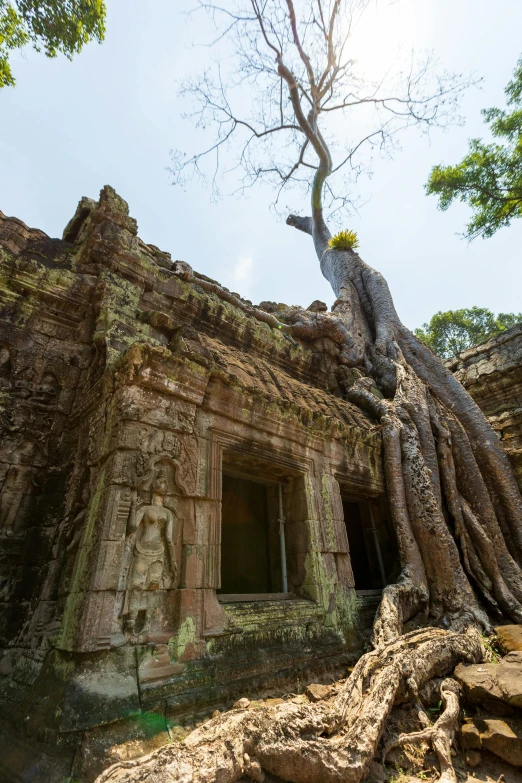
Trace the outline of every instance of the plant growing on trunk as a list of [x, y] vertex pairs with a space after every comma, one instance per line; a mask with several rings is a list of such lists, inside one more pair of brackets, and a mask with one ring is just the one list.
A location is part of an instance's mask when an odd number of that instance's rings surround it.
[[[352, 198], [335, 177], [344, 170], [356, 175], [362, 170], [357, 156], [365, 146], [393, 147], [397, 133], [412, 124], [426, 128], [447, 123], [454, 117], [458, 95], [468, 82], [448, 75], [436, 76], [429, 62], [408, 71], [393, 93], [386, 84], [364, 85], [358, 78], [348, 52], [352, 28], [367, 2], [342, 0], [242, 0], [232, 9], [201, 0], [197, 7], [225, 20], [224, 35], [235, 36], [242, 78], [256, 86], [257, 119], [236, 116], [219, 73], [215, 84], [208, 74], [185, 88], [198, 100], [197, 122], [216, 125], [216, 141], [205, 151], [189, 159], [175, 155], [173, 173], [177, 183], [193, 172], [201, 173], [205, 156], [214, 155], [219, 164], [221, 150], [239, 134], [243, 135], [239, 159], [245, 188], [264, 178], [278, 184], [278, 194], [292, 182], [310, 187], [310, 216], [288, 215], [287, 223], [311, 236], [322, 272], [338, 297], [330, 314], [293, 310], [286, 326], [302, 341], [326, 336], [340, 344], [338, 380], [348, 399], [368, 411], [381, 425], [386, 483], [402, 566], [400, 580], [385, 589], [373, 629], [374, 650], [364, 655], [334, 698], [312, 705], [288, 703], [252, 711], [239, 710], [215, 719], [190, 735], [182, 746], [161, 750], [141, 761], [114, 766], [100, 780], [236, 781], [244, 774], [261, 781], [264, 769], [296, 783], [359, 782], [374, 755], [393, 703], [410, 697], [416, 701], [421, 724], [430, 725], [418, 694], [431, 677], [449, 674], [458, 660], [479, 660], [483, 652], [479, 631], [489, 631], [488, 611], [522, 623], [522, 500], [507, 457], [483, 414], [438, 358], [401, 323], [385, 279], [355, 252], [355, 236], [336, 243], [325, 215], [325, 207], [348, 206]], [[443, 687], [445, 710], [433, 728], [425, 732], [438, 752], [444, 781], [456, 781], [448, 749], [458, 716], [458, 689], [446, 680]], [[375, 124], [364, 136], [340, 150], [345, 139], [328, 131], [328, 119], [336, 113], [348, 118], [370, 107]]]

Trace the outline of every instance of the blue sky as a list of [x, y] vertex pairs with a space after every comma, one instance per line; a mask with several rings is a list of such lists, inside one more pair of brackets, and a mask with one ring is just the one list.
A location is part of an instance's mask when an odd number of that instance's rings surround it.
[[[82, 195], [96, 198], [103, 184], [110, 184], [129, 202], [131, 214], [138, 220], [140, 236], [255, 302], [267, 299], [306, 306], [317, 297], [331, 304], [334, 296], [320, 272], [310, 239], [288, 227], [269, 209], [272, 194], [265, 186], [239, 198], [225, 195], [213, 204], [209, 188], [196, 181], [183, 190], [171, 186], [167, 168], [172, 147], [194, 152], [194, 128], [181, 116], [184, 107], [177, 96], [178, 85], [205, 62], [208, 52], [192, 45], [207, 33], [203, 23], [188, 21], [182, 12], [190, 7], [190, 0], [108, 0], [107, 38], [102, 46], [91, 44], [72, 63], [61, 57], [51, 61], [29, 49], [15, 54], [12, 61], [17, 87], [0, 90], [0, 210], [59, 237]], [[423, 186], [434, 163], [455, 163], [465, 154], [467, 138], [484, 135], [480, 108], [503, 104], [503, 90], [522, 51], [522, 3], [518, 0], [501, 0], [493, 6], [489, 0], [384, 0], [362, 28], [357, 56], [365, 56], [369, 72], [382, 66], [396, 46], [434, 50], [447, 69], [484, 76], [483, 88], [469, 90], [462, 104], [465, 126], [432, 133], [430, 140], [410, 131], [402, 140], [402, 148], [392, 160], [377, 160], [372, 178], [358, 182], [358, 196], [367, 203], [345, 224], [359, 233], [361, 256], [386, 276], [402, 320], [413, 329], [439, 310], [478, 305], [505, 312], [521, 310], [520, 293], [522, 282], [522, 220], [488, 240], [468, 243], [459, 237], [469, 216], [466, 206], [456, 205], [444, 213], [437, 210], [435, 198], [424, 196]], [[306, 211], [304, 197], [295, 193], [294, 211]]]

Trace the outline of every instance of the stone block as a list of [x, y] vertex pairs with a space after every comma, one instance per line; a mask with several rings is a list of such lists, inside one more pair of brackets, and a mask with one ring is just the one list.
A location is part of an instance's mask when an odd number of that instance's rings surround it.
[[474, 718], [474, 724], [480, 734], [481, 747], [485, 748], [514, 766], [522, 767], [522, 719], [510, 719], [484, 718], [486, 719]]
[[162, 683], [183, 673], [185, 669], [185, 665], [171, 661], [167, 644], [160, 644], [151, 649], [147, 650], [138, 667], [138, 678], [140, 687], [145, 686]]
[[132, 495], [129, 487], [112, 484], [101, 492], [99, 501], [96, 512], [95, 530], [98, 536], [102, 539], [107, 540], [120, 541], [125, 538], [131, 507]]
[[119, 585], [120, 576], [125, 546], [125, 541], [101, 541], [99, 547], [96, 565], [92, 578], [91, 589], [96, 591], [101, 590], [117, 590]]
[[307, 567], [307, 558], [308, 556], [306, 552], [287, 552], [287, 564], [288, 578], [290, 583], [295, 586], [300, 586], [306, 582], [311, 583], [315, 582]]
[[203, 552], [204, 562], [204, 580], [203, 587], [217, 589], [221, 586], [221, 546], [212, 545], [205, 548], [206, 552]]
[[138, 686], [133, 651], [121, 650], [123, 651], [112, 651], [102, 659], [88, 660], [85, 665], [79, 664], [66, 683], [58, 721], [63, 731], [78, 731], [115, 720], [121, 716], [139, 712], [140, 708]]
[[285, 539], [287, 552], [299, 552], [303, 553], [308, 551], [313, 548], [317, 550], [317, 546], [312, 547], [311, 539], [313, 538], [312, 530], [315, 523], [307, 521], [301, 521], [297, 522], [285, 522]]
[[284, 494], [285, 510], [286, 519], [290, 522], [297, 522], [313, 516], [313, 512], [311, 500], [305, 487], [298, 487], [293, 491], [289, 490]]
[[480, 732], [473, 722], [463, 724], [461, 731], [461, 744], [463, 749], [467, 750], [471, 749], [476, 750], [480, 750], [481, 744]]
[[195, 545], [196, 541], [195, 517], [194, 506], [194, 502], [192, 498], [178, 497], [177, 504], [178, 520], [180, 521], [182, 530], [182, 540], [183, 544]]
[[333, 521], [336, 541], [336, 551], [342, 553], [349, 553], [349, 545], [344, 515], [340, 517], [334, 517]]
[[305, 583], [299, 586], [299, 594], [301, 597], [306, 598], [317, 603], [322, 603], [323, 592], [319, 585], [312, 583]]
[[201, 577], [202, 565], [200, 560], [197, 555], [197, 550], [196, 546], [188, 545], [182, 547], [182, 558], [179, 588], [195, 588], [201, 586]]
[[455, 677], [463, 687], [465, 695], [471, 704], [477, 705], [484, 703], [486, 699], [494, 699], [499, 700], [514, 707], [522, 707], [522, 664], [518, 662], [501, 662], [497, 664], [459, 664], [455, 670]]
[[221, 545], [221, 538], [220, 502], [212, 500], [195, 500], [195, 543], [199, 545]]
[[349, 554], [339, 553], [335, 553], [335, 559], [338, 582], [341, 584], [351, 588], [355, 587], [354, 578]]
[[309, 700], [314, 703], [328, 698], [333, 692], [332, 687], [328, 685], [318, 684], [309, 684], [305, 689], [305, 693]]
[[337, 584], [338, 579], [337, 572], [335, 556], [333, 553], [321, 553], [321, 558], [325, 574], [328, 581], [329, 586]]
[[115, 591], [97, 591], [87, 593], [84, 601], [81, 625], [78, 629], [76, 643], [73, 642], [73, 648], [82, 651], [92, 651], [109, 649], [111, 640], [116, 596]]
[[522, 625], [508, 625], [495, 628], [495, 631], [498, 637], [500, 648], [506, 653], [513, 651], [522, 651]]
[[168, 429], [179, 432], [188, 433], [193, 432], [196, 409], [196, 405], [150, 389], [137, 386], [125, 386], [118, 390], [118, 405], [122, 418], [136, 420], [163, 429]]
[[321, 513], [319, 518], [321, 519], [324, 544], [324, 551], [330, 552], [343, 551], [339, 547], [338, 536], [339, 518], [343, 519], [342, 518], [342, 505], [341, 508], [341, 516], [339, 517], [338, 502], [340, 498], [340, 492], [338, 483], [333, 477], [327, 474], [323, 474], [321, 481]]
[[214, 546], [202, 546], [198, 545], [194, 546], [183, 546], [181, 582], [181, 586], [187, 588], [212, 588], [217, 589], [220, 585], [220, 558], [221, 552], [220, 547]]
[[206, 573], [206, 563], [208, 547], [196, 545], [197, 546], [187, 546], [183, 548], [183, 563], [182, 582], [180, 586], [187, 588], [200, 588], [204, 586]]
[[199, 589], [190, 588], [187, 588], [176, 591], [176, 607], [177, 621], [179, 625], [183, 625], [187, 621], [191, 621], [195, 633], [201, 629], [202, 623], [203, 595], [203, 591]]
[[206, 589], [203, 591], [204, 611], [204, 617], [203, 632], [205, 636], [217, 634], [222, 632], [227, 622], [227, 616], [223, 608], [219, 603], [214, 589]]

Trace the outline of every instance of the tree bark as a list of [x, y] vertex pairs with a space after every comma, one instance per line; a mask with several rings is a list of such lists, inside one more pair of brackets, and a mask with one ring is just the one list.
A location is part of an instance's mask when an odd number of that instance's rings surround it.
[[[315, 230], [315, 218], [288, 217], [288, 223], [313, 235], [322, 271], [338, 297], [331, 311], [351, 337], [341, 347], [342, 366], [359, 369], [359, 378], [341, 367], [338, 376], [348, 398], [367, 409], [383, 426], [386, 479], [403, 572], [398, 584], [386, 588], [375, 627], [374, 643], [378, 645], [401, 632], [402, 624], [429, 605], [429, 622], [460, 629], [474, 623], [486, 630], [491, 626], [480, 602], [518, 623], [522, 617], [522, 569], [522, 499], [509, 462], [498, 439], [482, 412], [437, 356], [415, 338], [399, 320], [386, 280], [353, 251], [332, 249], [322, 228]], [[326, 328], [333, 316], [315, 317], [312, 339], [317, 335], [321, 318]], [[379, 401], [371, 391], [372, 385], [381, 391], [385, 398]], [[300, 323], [299, 336], [306, 339], [306, 324]]]

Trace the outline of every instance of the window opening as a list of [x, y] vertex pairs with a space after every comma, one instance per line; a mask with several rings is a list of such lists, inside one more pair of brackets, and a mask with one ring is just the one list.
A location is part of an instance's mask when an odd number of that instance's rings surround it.
[[280, 484], [267, 485], [247, 478], [224, 474], [222, 480], [221, 559], [221, 587], [218, 593], [228, 595], [287, 593], [286, 562], [282, 492]]
[[383, 589], [386, 585], [395, 581], [400, 570], [398, 559], [398, 551], [394, 534], [386, 515], [384, 505], [378, 501], [372, 501], [352, 499], [343, 499], [343, 510], [349, 545], [351, 562], [356, 590], [368, 590]]
[[278, 491], [279, 529], [280, 555], [282, 589], [283, 593], [288, 592], [287, 565], [286, 560], [285, 524], [283, 504], [282, 484], [278, 484], [277, 487]]

